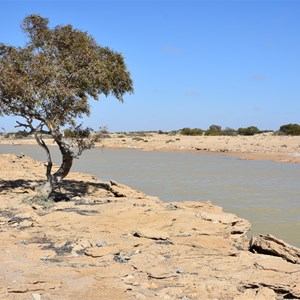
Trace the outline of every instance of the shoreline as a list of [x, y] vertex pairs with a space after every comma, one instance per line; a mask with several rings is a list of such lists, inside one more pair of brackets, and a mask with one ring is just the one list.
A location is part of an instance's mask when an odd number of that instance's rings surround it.
[[270, 235], [252, 237], [249, 241], [247, 234], [251, 227], [249, 222], [208, 202], [162, 202], [156, 197], [150, 196], [114, 181], [103, 182], [88, 174], [71, 172], [63, 182], [61, 192], [68, 197], [44, 209], [37, 204], [22, 201], [36, 195], [35, 189], [44, 179], [44, 164], [27, 157], [8, 154], [0, 154], [0, 230], [1, 242], [0, 298], [9, 299], [80, 299], [84, 298], [109, 300], [116, 299], [231, 299], [235, 300], [258, 299], [271, 300], [289, 298], [300, 298], [300, 250]]
[[[300, 163], [300, 136], [278, 136], [267, 134], [263, 134], [252, 136], [235, 136], [231, 137], [223, 136], [183, 136], [181, 135], [171, 136], [163, 134], [150, 134], [141, 136], [132, 136], [117, 134], [111, 134], [109, 138], [104, 138], [101, 142], [96, 144], [95, 148], [121, 149], [160, 152], [187, 152], [226, 155], [237, 157], [241, 159], [252, 160], [268, 160], [276, 162]], [[33, 145], [37, 145], [34, 139], [0, 139], [0, 145]], [[52, 140], [45, 139], [50, 146], [54, 144]]]
[[118, 146], [96, 146], [95, 149], [102, 149], [100, 148], [107, 149], [120, 150], [153, 152], [182, 153], [194, 153], [214, 155], [232, 156], [238, 159], [247, 160], [259, 160], [270, 161], [280, 163], [300, 163], [300, 157], [294, 157], [290, 155], [278, 154], [272, 153], [268, 154], [264, 153], [242, 152], [231, 152], [215, 151], [211, 151], [191, 149], [170, 149], [166, 150], [160, 149], [159, 150], [155, 149], [133, 148]]

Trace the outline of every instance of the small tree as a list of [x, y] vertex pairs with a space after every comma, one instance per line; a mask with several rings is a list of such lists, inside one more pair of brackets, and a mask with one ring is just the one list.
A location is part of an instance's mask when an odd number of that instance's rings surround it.
[[198, 128], [192, 128], [194, 129], [188, 128], [184, 128], [180, 130], [180, 132], [182, 135], [195, 136], [199, 136], [203, 135], [204, 131], [202, 129]]
[[214, 136], [222, 135], [222, 131], [221, 126], [217, 125], [213, 125], [215, 124], [211, 125], [207, 131], [206, 130], [205, 135], [209, 135]]
[[236, 130], [235, 130], [231, 128], [227, 127], [223, 130], [222, 131], [222, 135], [227, 136], [236, 136], [237, 134]]
[[286, 135], [292, 135], [297, 136], [295, 135], [300, 135], [300, 125], [298, 124], [285, 124], [287, 125], [282, 125], [279, 130], [282, 133]]
[[[24, 127], [29, 133], [33, 133], [38, 144], [46, 151], [47, 159], [46, 175], [47, 180], [41, 191], [44, 197], [48, 197], [53, 190], [67, 175], [72, 167], [73, 159], [81, 154], [83, 150], [92, 148], [95, 141], [90, 135], [90, 128], [84, 128], [76, 123], [77, 119], [90, 114], [89, 96], [97, 101], [100, 94], [112, 95], [122, 102], [124, 93], [133, 91], [132, 81], [121, 54], [113, 51], [106, 47], [99, 46], [93, 38], [85, 32], [74, 29], [71, 25], [57, 26], [52, 29], [48, 27], [49, 20], [38, 15], [30, 15], [23, 20], [22, 28], [28, 36], [28, 43], [23, 47], [16, 47], [0, 44], [0, 115], [13, 115], [23, 118], [16, 127]], [[52, 174], [52, 163], [51, 154], [43, 138], [43, 134], [51, 135], [58, 146], [62, 156], [62, 162], [58, 170]], [[64, 135], [65, 127], [69, 128], [67, 139]]]
[[249, 126], [251, 127], [243, 128], [239, 128], [237, 131], [238, 134], [240, 135], [249, 136], [253, 136], [253, 135], [261, 133], [261, 131], [255, 126]]

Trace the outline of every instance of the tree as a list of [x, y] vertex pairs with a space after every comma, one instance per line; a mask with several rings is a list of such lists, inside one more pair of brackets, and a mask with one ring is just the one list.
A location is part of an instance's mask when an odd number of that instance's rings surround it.
[[261, 133], [261, 131], [255, 126], [249, 126], [251, 127], [243, 128], [239, 128], [237, 131], [238, 134], [240, 135], [249, 136], [253, 136], [253, 135]]
[[213, 136], [222, 135], [222, 131], [221, 126], [213, 124], [214, 125], [211, 125], [207, 131], [206, 130], [205, 135], [209, 135]]
[[180, 133], [183, 135], [195, 136], [199, 136], [203, 135], [204, 131], [202, 129], [198, 128], [192, 128], [194, 129], [188, 128], [184, 128], [180, 130]]
[[292, 135], [297, 136], [295, 135], [300, 135], [300, 125], [298, 124], [285, 124], [287, 125], [282, 125], [279, 130], [282, 133], [286, 135]]
[[236, 130], [235, 130], [231, 128], [227, 127], [223, 130], [222, 131], [222, 135], [227, 136], [236, 136], [237, 134]]
[[[123, 95], [128, 92], [133, 93], [133, 84], [122, 55], [106, 47], [99, 46], [93, 38], [85, 32], [75, 29], [71, 25], [57, 26], [51, 29], [48, 25], [49, 20], [38, 15], [30, 15], [24, 19], [21, 27], [28, 36], [28, 41], [24, 47], [17, 47], [0, 44], [0, 115], [14, 115], [22, 118], [16, 127], [22, 127], [29, 133], [33, 133], [37, 142], [45, 151], [47, 155], [46, 175], [47, 181], [41, 189], [41, 193], [44, 197], [48, 197], [56, 186], [66, 177], [72, 167], [73, 159], [81, 154], [83, 150], [92, 148], [95, 141], [91, 136], [91, 130], [77, 123], [80, 118], [90, 113], [89, 97], [97, 101], [100, 94], [112, 95], [123, 103]], [[53, 173], [51, 154], [43, 138], [43, 134], [50, 135], [58, 146], [62, 156], [62, 162], [58, 170]], [[72, 135], [67, 138], [63, 135], [66, 127], [72, 131]]]

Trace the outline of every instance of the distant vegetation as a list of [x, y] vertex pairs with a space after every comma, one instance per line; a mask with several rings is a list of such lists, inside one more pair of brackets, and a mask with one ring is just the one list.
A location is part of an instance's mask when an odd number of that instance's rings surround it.
[[[224, 129], [219, 125], [213, 124], [208, 129], [204, 130], [200, 128], [192, 128], [186, 127], [179, 130], [167, 131], [160, 130], [156, 131], [143, 131], [121, 132], [115, 132], [119, 138], [131, 137], [135, 140], [144, 140], [143, 138], [152, 136], [154, 134], [173, 136], [179, 135], [192, 136], [251, 136], [262, 133], [272, 132], [276, 135], [283, 135], [300, 136], [300, 124], [288, 124], [280, 126], [279, 130], [275, 131], [269, 130], [261, 130], [255, 126], [244, 127], [246, 128], [241, 127], [236, 130], [228, 127]], [[3, 138], [15, 138], [19, 139], [26, 138], [33, 138], [32, 135], [28, 135], [25, 131], [21, 131], [5, 133], [3, 130], [0, 134]], [[89, 129], [94, 137], [96, 136], [100, 138], [110, 138], [111, 134], [106, 127], [100, 127], [98, 131], [96, 131]], [[74, 134], [72, 130], [68, 129], [64, 129], [64, 134], [65, 138], [74, 138]]]
[[222, 133], [222, 131], [221, 126], [213, 124], [214, 125], [211, 125], [207, 131], [206, 130], [205, 135], [212, 136], [224, 135]]
[[240, 128], [237, 130], [227, 127], [224, 129], [219, 125], [212, 124], [206, 131], [198, 128], [191, 129], [189, 128], [184, 128], [179, 131], [180, 134], [185, 135], [189, 135], [194, 136], [198, 135], [213, 136], [227, 136], [246, 135], [252, 135], [257, 134], [262, 132], [257, 128], [258, 127], [252, 126], [245, 128]]
[[258, 128], [254, 126], [249, 126], [251, 127], [243, 128], [239, 128], [237, 131], [237, 132], [239, 135], [252, 136], [256, 134], [262, 133], [261, 132]]
[[197, 128], [192, 129], [190, 128], [184, 128], [180, 130], [179, 133], [183, 135], [194, 136], [199, 136], [203, 135], [205, 131], [201, 129]]
[[297, 136], [300, 135], [300, 125], [296, 124], [288, 124], [286, 125], [282, 125], [279, 130], [279, 131], [281, 134]]

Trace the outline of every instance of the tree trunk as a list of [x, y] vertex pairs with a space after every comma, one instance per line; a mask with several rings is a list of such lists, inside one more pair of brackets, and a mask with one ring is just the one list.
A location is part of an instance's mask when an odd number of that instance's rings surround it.
[[57, 184], [63, 180], [69, 173], [73, 163], [74, 154], [69, 145], [66, 143], [62, 141], [56, 141], [59, 147], [62, 157], [62, 163], [59, 169], [53, 174], [54, 182], [56, 184]]
[[41, 198], [48, 199], [53, 190], [54, 187], [50, 180], [49, 182], [48, 179], [44, 185], [43, 185], [39, 191], [39, 194], [43, 197]]
[[46, 151], [47, 155], [47, 165], [46, 174], [47, 180], [40, 190], [40, 193], [43, 198], [49, 198], [54, 189], [69, 173], [73, 163], [74, 153], [71, 146], [63, 140], [63, 137], [59, 130], [53, 130], [52, 135], [55, 141], [59, 147], [62, 157], [62, 162], [60, 168], [53, 174], [51, 174], [53, 164], [51, 156], [49, 149], [41, 137], [36, 134], [35, 138], [40, 146]]

